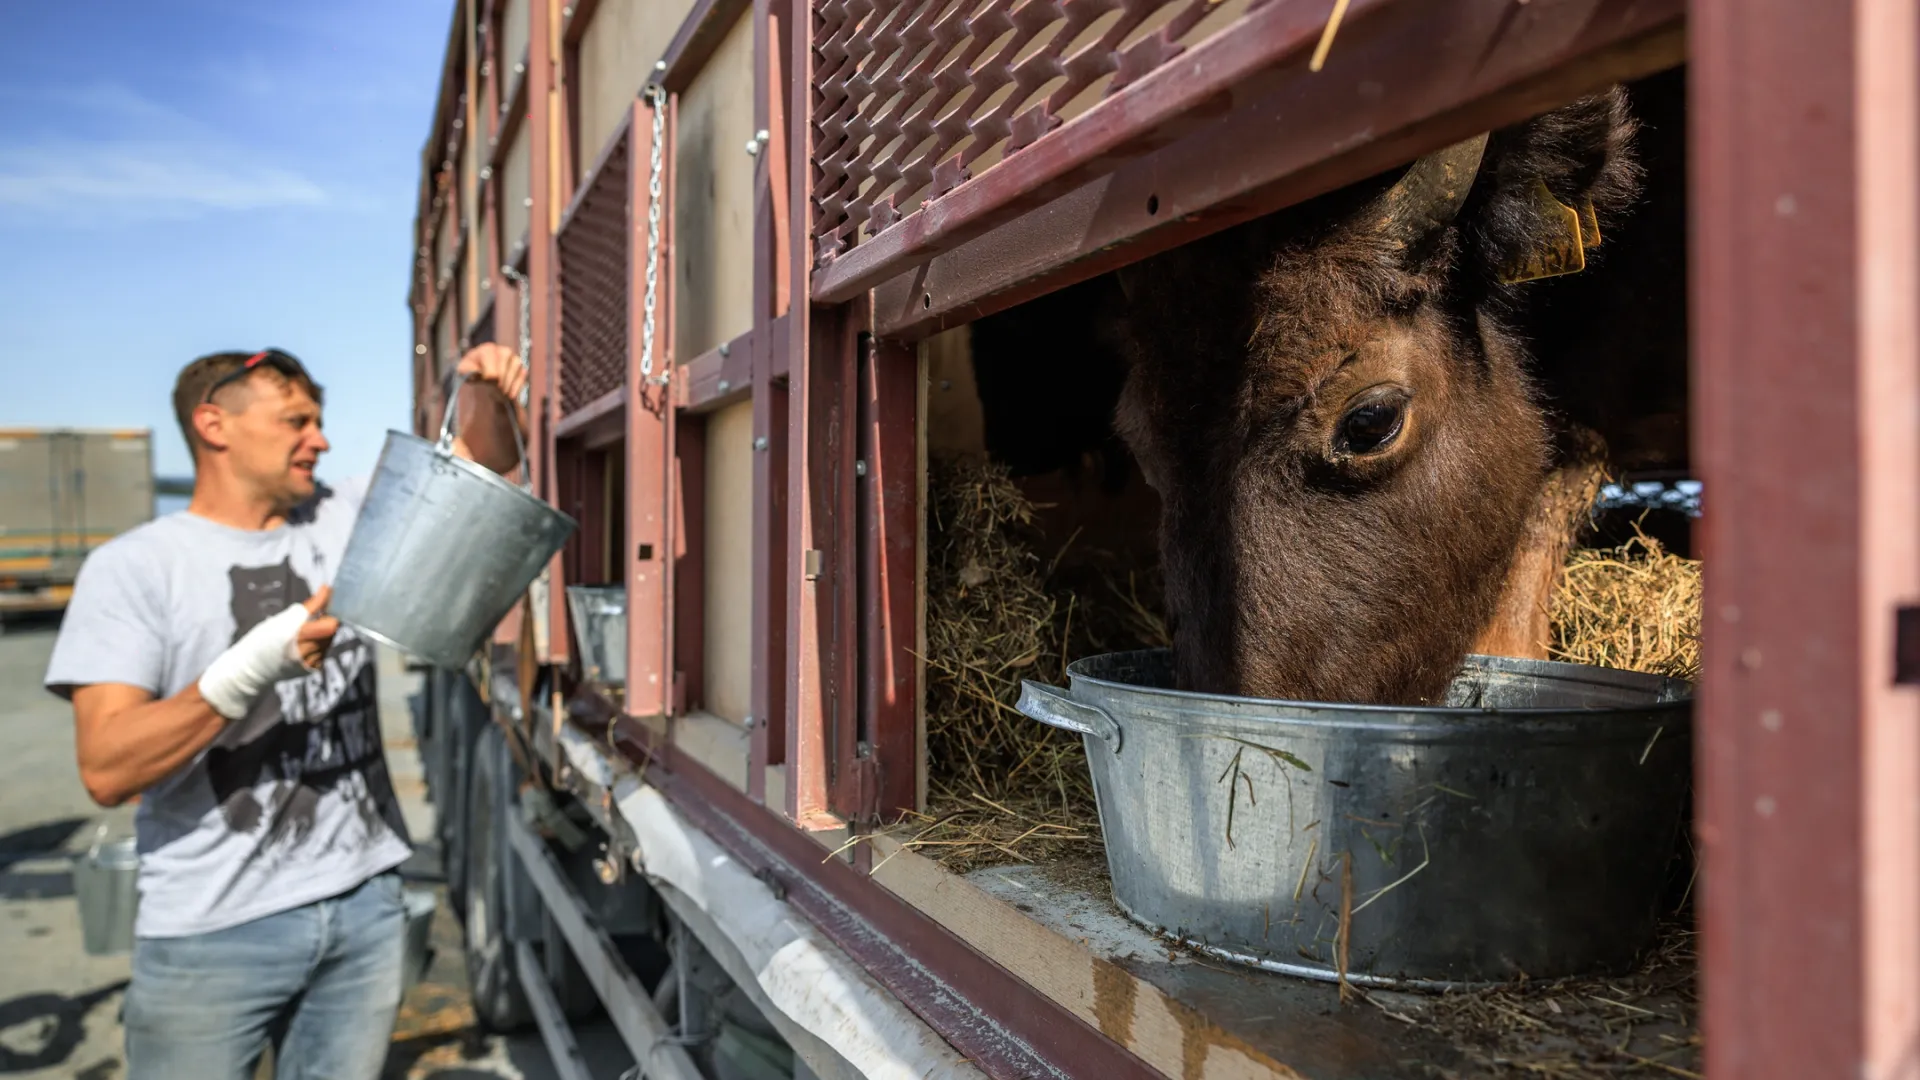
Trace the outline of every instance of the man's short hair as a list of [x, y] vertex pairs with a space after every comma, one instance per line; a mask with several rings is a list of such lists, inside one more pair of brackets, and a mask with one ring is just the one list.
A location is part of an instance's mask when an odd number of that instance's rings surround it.
[[[207, 390], [222, 379], [243, 367], [255, 354], [251, 352], [228, 351], [204, 355], [187, 364], [178, 375], [172, 396], [175, 415], [190, 454], [196, 456], [200, 443], [192, 422], [193, 411], [206, 399]], [[322, 387], [307, 376], [288, 377], [277, 370], [263, 365], [249, 376], [239, 381], [240, 386], [262, 378], [291, 382], [306, 391], [316, 404], [324, 404]]]

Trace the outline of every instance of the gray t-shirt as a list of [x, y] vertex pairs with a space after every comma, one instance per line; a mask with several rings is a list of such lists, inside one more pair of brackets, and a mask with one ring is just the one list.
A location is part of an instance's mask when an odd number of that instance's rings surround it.
[[[374, 645], [342, 625], [320, 670], [277, 683], [194, 760], [144, 793], [136, 817], [141, 902], [135, 931], [141, 937], [176, 937], [222, 929], [340, 893], [406, 860], [411, 849], [391, 786], [379, 729]], [[169, 698], [197, 680], [209, 663], [252, 627], [332, 581], [365, 491], [363, 482], [321, 489], [282, 526], [259, 532], [228, 527], [185, 512], [170, 514], [118, 536], [93, 552], [82, 567], [46, 674], [47, 688], [66, 697], [76, 685], [127, 683]]]

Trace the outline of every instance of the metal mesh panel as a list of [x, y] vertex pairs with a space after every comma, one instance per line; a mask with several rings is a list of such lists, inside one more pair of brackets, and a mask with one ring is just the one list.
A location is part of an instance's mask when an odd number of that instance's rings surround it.
[[[815, 163], [816, 252], [822, 264], [989, 167], [1036, 142], [1062, 123], [1062, 112], [1084, 94], [1095, 99], [1113, 94], [1180, 54], [1197, 25], [1227, 5], [1211, 0], [821, 0], [816, 16], [813, 131]], [[1231, 5], [1243, 11], [1268, 0]]]
[[624, 385], [627, 364], [629, 189], [628, 136], [622, 136], [590, 183], [590, 187], [557, 238], [560, 293], [560, 405], [563, 416]]

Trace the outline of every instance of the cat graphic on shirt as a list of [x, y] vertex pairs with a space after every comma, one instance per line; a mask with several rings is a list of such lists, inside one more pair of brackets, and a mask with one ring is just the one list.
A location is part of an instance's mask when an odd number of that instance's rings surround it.
[[[249, 834], [265, 827], [270, 842], [299, 842], [312, 833], [320, 797], [344, 786], [372, 836], [385, 816], [383, 803], [391, 804], [390, 790], [379, 735], [371, 645], [342, 626], [319, 670], [280, 681], [216, 742], [205, 759], [214, 797], [229, 828]], [[235, 623], [234, 640], [287, 607], [310, 600], [313, 589], [286, 558], [271, 566], [229, 568], [230, 611]]]

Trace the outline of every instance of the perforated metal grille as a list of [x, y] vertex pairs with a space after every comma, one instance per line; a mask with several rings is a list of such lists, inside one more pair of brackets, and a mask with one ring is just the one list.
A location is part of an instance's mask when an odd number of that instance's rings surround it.
[[813, 122], [817, 256], [823, 264], [986, 169], [1029, 146], [1093, 103], [1122, 89], [1180, 54], [1191, 43], [1265, 0], [821, 0], [816, 15]]
[[629, 198], [627, 136], [622, 136], [590, 183], [588, 191], [557, 237], [560, 293], [560, 403], [563, 416], [624, 385], [627, 362]]

